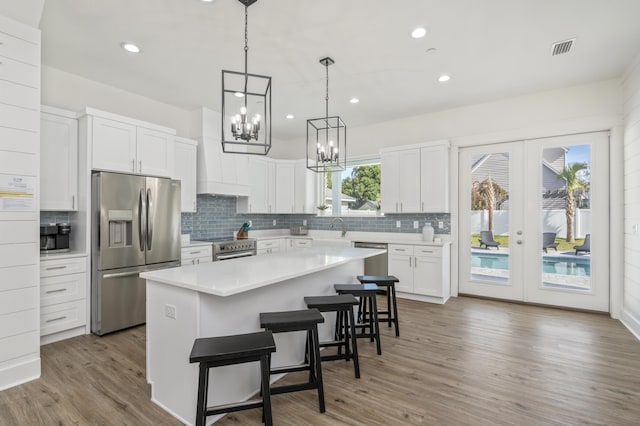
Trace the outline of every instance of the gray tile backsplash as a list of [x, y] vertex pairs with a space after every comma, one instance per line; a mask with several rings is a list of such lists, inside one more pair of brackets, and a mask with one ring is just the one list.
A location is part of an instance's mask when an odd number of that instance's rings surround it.
[[70, 219], [69, 212], [45, 211], [40, 211], [40, 224], [63, 223], [69, 223]]
[[[253, 230], [288, 229], [293, 225], [301, 225], [306, 218], [309, 229], [328, 230], [332, 217], [320, 217], [310, 214], [254, 214], [236, 213], [236, 197], [197, 195], [197, 213], [182, 213], [182, 233], [191, 235], [191, 239], [225, 237], [233, 234], [244, 222], [252, 220]], [[436, 214], [389, 214], [384, 216], [368, 217], [342, 217], [350, 231], [370, 232], [411, 233], [420, 233], [425, 222], [431, 222], [436, 234], [450, 234], [450, 213], [438, 213]], [[413, 221], [419, 221], [419, 229], [413, 228]], [[401, 227], [397, 229], [395, 221], [400, 221]], [[438, 221], [443, 222], [443, 228], [438, 228]], [[275, 219], [276, 225], [272, 225]]]

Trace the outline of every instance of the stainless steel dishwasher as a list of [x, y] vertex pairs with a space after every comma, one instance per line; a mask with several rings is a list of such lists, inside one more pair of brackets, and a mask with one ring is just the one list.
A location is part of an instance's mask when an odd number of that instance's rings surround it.
[[[385, 251], [385, 253], [365, 259], [364, 270], [364, 275], [375, 276], [388, 276], [388, 255]], [[355, 242], [354, 245], [355, 248], [370, 248], [388, 250], [388, 243]]]

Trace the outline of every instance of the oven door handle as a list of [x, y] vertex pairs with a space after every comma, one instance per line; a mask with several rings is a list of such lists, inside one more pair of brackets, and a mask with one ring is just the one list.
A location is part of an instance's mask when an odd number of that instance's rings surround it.
[[215, 260], [225, 260], [235, 258], [245, 257], [254, 255], [254, 251], [250, 251], [248, 252], [234, 253], [226, 255], [218, 255]]

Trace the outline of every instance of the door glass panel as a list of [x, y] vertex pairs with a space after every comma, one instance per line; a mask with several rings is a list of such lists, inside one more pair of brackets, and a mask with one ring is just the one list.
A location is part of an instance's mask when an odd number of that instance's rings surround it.
[[542, 241], [541, 254], [542, 288], [573, 291], [592, 291], [591, 272], [591, 253], [590, 249], [591, 231], [591, 199], [590, 195], [591, 181], [591, 145], [580, 145], [547, 147], [543, 151], [542, 161], [541, 204]]
[[510, 274], [509, 247], [509, 186], [510, 176], [508, 152], [498, 152], [472, 156], [470, 167], [471, 187], [470, 236], [471, 258], [470, 279], [474, 281], [487, 282], [492, 284], [501, 283], [508, 283]]

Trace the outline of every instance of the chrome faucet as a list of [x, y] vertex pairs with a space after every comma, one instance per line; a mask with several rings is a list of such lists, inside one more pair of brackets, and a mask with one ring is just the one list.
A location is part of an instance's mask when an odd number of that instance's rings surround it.
[[342, 223], [341, 224], [341, 234], [343, 238], [346, 235], [347, 231], [347, 226], [343, 219], [339, 217], [337, 217], [332, 220], [330, 225], [330, 229], [334, 229], [334, 225], [338, 222]]

